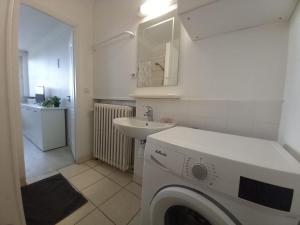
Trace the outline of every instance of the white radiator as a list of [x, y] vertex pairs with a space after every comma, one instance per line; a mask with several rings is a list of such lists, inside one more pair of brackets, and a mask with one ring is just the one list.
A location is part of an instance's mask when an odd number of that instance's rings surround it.
[[94, 149], [93, 153], [95, 158], [99, 159], [123, 171], [127, 170], [132, 166], [133, 162], [133, 139], [121, 133], [114, 127], [113, 122], [113, 118], [124, 117], [133, 117], [133, 108], [128, 106], [124, 106], [107, 104], [103, 104], [95, 103], [94, 106]]

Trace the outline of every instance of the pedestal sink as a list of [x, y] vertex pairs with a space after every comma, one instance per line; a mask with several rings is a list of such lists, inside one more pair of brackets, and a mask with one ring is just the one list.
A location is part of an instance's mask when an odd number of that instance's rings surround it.
[[145, 140], [149, 134], [150, 135], [173, 127], [176, 125], [173, 123], [166, 123], [151, 121], [147, 121], [135, 118], [123, 117], [125, 118], [117, 118], [113, 120], [113, 123], [118, 130], [123, 133], [133, 138], [141, 140]]

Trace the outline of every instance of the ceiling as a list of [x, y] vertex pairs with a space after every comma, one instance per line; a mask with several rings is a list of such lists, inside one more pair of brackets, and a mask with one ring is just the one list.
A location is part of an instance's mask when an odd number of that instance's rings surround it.
[[56, 19], [30, 7], [29, 6], [21, 5], [20, 13], [19, 36], [19, 49], [22, 50], [28, 51], [44, 38], [52, 31], [56, 29], [57, 27], [62, 25], [63, 23]]

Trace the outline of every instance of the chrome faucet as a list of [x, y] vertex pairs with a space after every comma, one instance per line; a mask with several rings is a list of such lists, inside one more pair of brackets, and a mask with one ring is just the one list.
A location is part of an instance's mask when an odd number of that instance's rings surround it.
[[150, 106], [144, 106], [146, 109], [146, 111], [144, 115], [145, 116], [147, 117], [148, 121], [153, 121], [153, 108]]

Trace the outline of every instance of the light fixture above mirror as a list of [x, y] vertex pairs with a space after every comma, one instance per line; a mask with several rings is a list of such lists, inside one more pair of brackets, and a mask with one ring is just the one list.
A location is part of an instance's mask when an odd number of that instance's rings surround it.
[[177, 6], [176, 1], [172, 0], [145, 0], [143, 4], [142, 4], [140, 8], [140, 12], [141, 16], [148, 17], [152, 17], [152, 18], [160, 16], [169, 12], [177, 8]]

